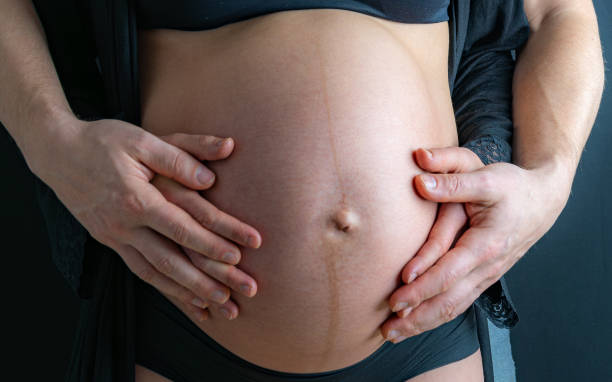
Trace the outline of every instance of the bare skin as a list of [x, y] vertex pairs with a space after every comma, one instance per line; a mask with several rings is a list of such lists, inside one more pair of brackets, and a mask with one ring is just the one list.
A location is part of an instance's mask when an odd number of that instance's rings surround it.
[[[427, 241], [402, 272], [403, 285], [391, 295], [388, 306], [399, 314], [391, 317], [380, 327], [384, 336], [391, 340], [393, 331], [397, 342], [441, 325], [467, 309], [480, 294], [510, 269], [552, 226], [567, 203], [576, 169], [599, 107], [604, 83], [602, 54], [596, 17], [591, 0], [524, 0], [524, 6], [532, 33], [525, 48], [519, 56], [514, 78], [513, 103], [514, 123], [513, 164], [503, 163], [484, 166], [471, 151], [455, 147], [440, 149], [432, 148], [433, 156], [429, 158], [421, 148], [416, 152], [420, 169], [431, 173], [435, 186], [428, 189], [421, 175], [415, 177], [416, 190], [424, 199], [441, 203], [440, 211]], [[411, 273], [418, 277], [411, 283]]]
[[[321, 204], [322, 221], [331, 224], [332, 230], [324, 227], [322, 231], [313, 231], [308, 234], [323, 235], [325, 248], [317, 253], [324, 255], [322, 264], [326, 272], [321, 274], [328, 280], [329, 285], [349, 281], [352, 287], [363, 288], [366, 284], [373, 285], [372, 280], [363, 279], [363, 269], [360, 262], [367, 260], [355, 252], [356, 247], [363, 251], [369, 250], [371, 255], [378, 256], [374, 264], [381, 267], [370, 275], [373, 279], [397, 280], [402, 265], [416, 250], [416, 245], [424, 240], [426, 231], [434, 219], [435, 205], [419, 201], [411, 187], [406, 188], [409, 191], [403, 195], [397, 194], [396, 202], [405, 203], [399, 210], [412, 215], [397, 216], [397, 210], [391, 210], [383, 199], [372, 200], [373, 194], [367, 187], [393, 186], [390, 189], [401, 190], [400, 184], [387, 183], [391, 181], [401, 181], [384, 173], [377, 175], [376, 169], [385, 168], [381, 162], [379, 166], [368, 168], [364, 163], [339, 162], [351, 154], [353, 161], [361, 156], [361, 160], [374, 159], [366, 157], [373, 147], [381, 147], [380, 144], [395, 144], [394, 148], [387, 147], [385, 154], [398, 157], [389, 161], [399, 163], [399, 171], [391, 171], [393, 174], [402, 173], [412, 177], [418, 171], [414, 162], [406, 161], [410, 156], [410, 146], [402, 146], [395, 141], [414, 142], [417, 140], [422, 144], [446, 146], [456, 144], [456, 132], [446, 83], [446, 55], [448, 50], [448, 36], [440, 33], [449, 31], [446, 25], [429, 26], [420, 30], [403, 24], [393, 28], [392, 23], [385, 26], [379, 21], [377, 27], [372, 20], [368, 20], [370, 31], [365, 30], [365, 16], [352, 14], [351, 17], [362, 18], [364, 27], [360, 39], [372, 38], [371, 32], [379, 34], [387, 33], [387, 40], [379, 40], [379, 43], [384, 41], [388, 47], [381, 49], [377, 46], [377, 53], [387, 51], [390, 61], [377, 61], [375, 56], [359, 57], [358, 62], [375, 69], [377, 65], [395, 63], [395, 75], [390, 75], [387, 80], [394, 80], [393, 85], [388, 82], [383, 83], [386, 86], [399, 86], [391, 89], [397, 97], [391, 98], [386, 92], [390, 88], [373, 86], [382, 78], [372, 78], [365, 75], [372, 72], [358, 72], [359, 65], [353, 75], [337, 76], [343, 72], [333, 71], [347, 68], [342, 64], [342, 56], [333, 56], [328, 52], [339, 52], [344, 54], [344, 59], [357, 60], [362, 47], [337, 45], [337, 40], [322, 38], [321, 40], [337, 49], [329, 49], [330, 46], [319, 49], [319, 60], [311, 63], [317, 64], [320, 77], [328, 81], [324, 87], [315, 88], [316, 91], [310, 95], [327, 96], [327, 108], [319, 108], [318, 111], [324, 114], [308, 114], [311, 110], [307, 110], [305, 114], [292, 114], [300, 118], [289, 121], [302, 126], [306, 122], [313, 123], [307, 119], [312, 118], [327, 118], [327, 124], [316, 124], [310, 126], [328, 127], [328, 141], [321, 141], [333, 145], [337, 139], [339, 144], [335, 145], [339, 159], [328, 163], [315, 164], [315, 168], [330, 169], [329, 163], [335, 164], [336, 171], [320, 173], [319, 176], [335, 176], [338, 182], [338, 189], [333, 186], [320, 190], [332, 194], [339, 189], [346, 193], [346, 205]], [[202, 159], [198, 153], [191, 153], [194, 157], [188, 156], [186, 151], [177, 151], [178, 147], [170, 144], [159, 137], [165, 137], [169, 141], [178, 141], [177, 131], [170, 131], [167, 134], [148, 135], [119, 121], [106, 120], [88, 124], [73, 118], [59, 87], [43, 41], [41, 33], [34, 21], [35, 19], [29, 10], [18, 2], [3, 3], [8, 12], [1, 13], [7, 15], [7, 22], [2, 24], [10, 30], [27, 31], [20, 40], [19, 35], [7, 32], [2, 42], [3, 50], [12, 54], [3, 55], [12, 59], [4, 62], [0, 72], [8, 85], [4, 94], [17, 94], [11, 101], [2, 104], [10, 106], [2, 110], [2, 121], [8, 121], [7, 125], [18, 143], [20, 145], [32, 170], [63, 196], [62, 200], [76, 216], [82, 217], [85, 222], [87, 214], [78, 208], [79, 203], [90, 205], [90, 203], [80, 201], [78, 197], [68, 195], [79, 195], [73, 191], [79, 187], [82, 182], [74, 181], [75, 186], [69, 186], [66, 179], [76, 179], [74, 174], [80, 174], [82, 181], [91, 175], [91, 169], [83, 166], [84, 163], [102, 165], [110, 164], [106, 169], [110, 174], [106, 179], [125, 179], [122, 175], [128, 175], [127, 179], [139, 179], [142, 183], [141, 190], [144, 190], [145, 184], [152, 180], [156, 174], [174, 179], [195, 190], [205, 190], [206, 185], [199, 184], [194, 179], [195, 169], [198, 168], [196, 159]], [[177, 264], [184, 271], [187, 262], [178, 262], [179, 248], [177, 244], [218, 261], [226, 249], [237, 249], [229, 241], [212, 247], [206, 241], [198, 241], [206, 235], [194, 225], [197, 221], [189, 221], [188, 216], [174, 209], [174, 217], [168, 215], [168, 211], [177, 206], [173, 203], [161, 208], [164, 203], [169, 203], [164, 195], [149, 193], [150, 200], [143, 199], [143, 194], [137, 193], [138, 187], [129, 188], [127, 193], [125, 187], [128, 183], [115, 183], [120, 185], [114, 195], [128, 195], [115, 204], [126, 207], [129, 217], [125, 221], [115, 220], [114, 224], [101, 224], [102, 229], [90, 229], [96, 238], [113, 246], [119, 239], [123, 243], [132, 241], [132, 247], [147, 246], [154, 255], [157, 247], [158, 260], [140, 263], [144, 268], [135, 267], [133, 263], [130, 265], [129, 257], [135, 258], [136, 255], [117, 245], [114, 247], [132, 270], [144, 279], [157, 280], [160, 291], [179, 307], [192, 302], [172, 297], [176, 293], [176, 285], [185, 280], [185, 275], [176, 278]], [[306, 346], [305, 349], [311, 349], [315, 356], [289, 360], [290, 362], [282, 364], [296, 372], [320, 371], [321, 370], [346, 366], [369, 354], [382, 344], [383, 338], [375, 331], [383, 318], [389, 314], [389, 309], [379, 304], [398, 284], [389, 282], [376, 290], [365, 290], [360, 296], [371, 303], [365, 303], [372, 310], [364, 315], [364, 319], [371, 322], [362, 327], [363, 321], [355, 323], [348, 319], [356, 315], [348, 309], [343, 311], [334, 305], [321, 311], [323, 320], [328, 322], [328, 328], [324, 330], [348, 330], [351, 335], [356, 334], [355, 339], [347, 339], [340, 331], [331, 336], [332, 342], [326, 331], [323, 336], [317, 335], [306, 340], [316, 341], [312, 347]], [[359, 222], [358, 227], [369, 228], [383, 225], [373, 225], [382, 218], [406, 219], [406, 224], [402, 226], [405, 232], [393, 231], [399, 227], [389, 227], [387, 230], [365, 232], [367, 237], [374, 237], [375, 241], [369, 245], [376, 245], [376, 248], [364, 246], [355, 234], [353, 244], [355, 248], [345, 248], [343, 245], [351, 240], [346, 235], [351, 234], [350, 227], [346, 229], [347, 221], [342, 220], [342, 216], [359, 216], [360, 218], [351, 220]], [[360, 79], [363, 83], [360, 87], [378, 91], [378, 97], [354, 99], [352, 102], [343, 103], [342, 92], [358, 95], [353, 89], [342, 83], [342, 78]], [[273, 310], [297, 295], [285, 292], [282, 288], [274, 288], [272, 284], [268, 289], [261, 288], [276, 294], [269, 295], [267, 300], [263, 292], [261, 306], [271, 306]], [[346, 133], [351, 126], [334, 125], [331, 129], [332, 122], [339, 122], [334, 116], [348, 110], [352, 128], [361, 128], [360, 135], [355, 135], [364, 141], [359, 142], [342, 141], [342, 138], [352, 137]], [[296, 332], [278, 333], [278, 325], [274, 331], [267, 333], [267, 339], [285, 342], [284, 339], [295, 340]], [[145, 226], [149, 226], [158, 232], [158, 236], [143, 236], [138, 239], [134, 233], [129, 235], [124, 233]], [[305, 323], [295, 316], [298, 312], [290, 309], [281, 314], [272, 314], [271, 317], [282, 318], [284, 313], [289, 322], [298, 326]], [[47, 134], [52, 139], [51, 145], [38, 145], [39, 139], [34, 139], [33, 130], [26, 127], [37, 126], [37, 132]], [[342, 31], [343, 27], [355, 27], [359, 22], [353, 24], [331, 23], [327, 26], [328, 37]], [[215, 189], [211, 189], [210, 195], [216, 206], [224, 203], [217, 203], [227, 196], [227, 200], [232, 197], [231, 192], [215, 194]], [[241, 263], [248, 270], [250, 257], [253, 270], [257, 265], [257, 261], [265, 261], [266, 258], [260, 255], [260, 260], [249, 254]], [[367, 114], [368, 107], [395, 108], [395, 113]], [[324, 256], [334, 255], [352, 260], [342, 272], [334, 271], [341, 263], [337, 258]], [[351, 165], [367, 171], [369, 178], [359, 179], [354, 172], [351, 174], [349, 170]], [[374, 129], [384, 127], [393, 129], [387, 132], [386, 138], [392, 137], [391, 141], [380, 140], [379, 135], [371, 135], [380, 131]], [[263, 226], [279, 224], [278, 218], [266, 221], [264, 211], [256, 211], [264, 222]], [[383, 115], [397, 116], [399, 120], [364, 120], [363, 117], [377, 116], [379, 119]], [[383, 247], [401, 242], [396, 239], [410, 234], [411, 240], [401, 244], [405, 247]], [[211, 335], [215, 324], [218, 329], [233, 321], [237, 325], [239, 320], [217, 322], [209, 325]], [[272, 357], [256, 360], [263, 365], [282, 370], [284, 366], [276, 367], [268, 362]], [[288, 214], [279, 222], [295, 221], [304, 216]], [[261, 311], [254, 309], [251, 311], [245, 308], [241, 318], [248, 322], [248, 313], [258, 314]], [[349, 307], [358, 305], [338, 294], [339, 301]], [[359, 335], [368, 335], [367, 341], [353, 347], [350, 341], [360, 341]], [[227, 177], [226, 185], [240, 180], [240, 173], [234, 173], [234, 179]], [[141, 174], [122, 173], [116, 169], [135, 169]], [[191, 134], [193, 136], [235, 136], [231, 134]], [[184, 227], [193, 226], [193, 236], [184, 235]], [[22, 117], [21, 111], [28, 109], [33, 112], [25, 114], [34, 118], [32, 121]], [[183, 215], [182, 229], [177, 230], [177, 215]], [[319, 202], [336, 202], [328, 196], [320, 196]], [[192, 281], [200, 277], [192, 274], [190, 287], [202, 287]], [[240, 295], [232, 295], [243, 307], [248, 305], [247, 301], [240, 301]], [[344, 327], [343, 324], [360, 326], [361, 331]], [[175, 260], [162, 260], [169, 253], [174, 253]], [[300, 274], [289, 271], [285, 273], [280, 272], [275, 274], [295, 276]], [[125, 219], [109, 213], [102, 216], [108, 216], [109, 219]], [[56, 174], [58, 161], [65, 175]], [[326, 349], [324, 360], [320, 356], [321, 353], [318, 349], [322, 346]], [[239, 135], [245, 131], [235, 131], [236, 141], [243, 141]], [[411, 115], [406, 114], [406, 105], [414, 108]], [[44, 73], [45, 76], [33, 77], [29, 72]], [[118, 201], [106, 195], [100, 201]], [[394, 81], [400, 79], [416, 80], [416, 83]], [[352, 350], [342, 354], [342, 341], [345, 341], [343, 346]], [[211, 130], [228, 126], [207, 125]], [[306, 66], [302, 74], [308, 74], [308, 70], [317, 66]], [[279, 245], [283, 240], [270, 240], [272, 245]], [[364, 114], [360, 115], [356, 106], [364, 107]], [[231, 174], [231, 162], [227, 162], [228, 175]], [[102, 184], [97, 189], [110, 189], [108, 185]], [[269, 253], [291, 253], [291, 251], [270, 251]], [[240, 348], [240, 343], [236, 346], [226, 345], [233, 350]], [[158, 215], [145, 213], [148, 207]], [[337, 284], [337, 291], [348, 290]], [[13, 28], [14, 25], [26, 25], [26, 28]], [[93, 152], [93, 157], [104, 158], [95, 160], [88, 159]], [[295, 266], [295, 261], [280, 265]], [[265, 263], [259, 263], [265, 275]], [[410, 98], [416, 91], [420, 92], [416, 98]], [[126, 139], [120, 134], [134, 134]], [[326, 338], [325, 342], [316, 343], [320, 338]], [[99, 131], [113, 132], [106, 135], [97, 132]], [[338, 212], [341, 210], [352, 209], [352, 212]], [[431, 47], [439, 47], [437, 52], [433, 52]], [[371, 260], [366, 263], [371, 272]], [[144, 217], [145, 220], [136, 220], [134, 217]], [[270, 99], [274, 101], [282, 101], [282, 98]], [[407, 103], [397, 104], [397, 99]], [[320, 274], [316, 272], [310, 274], [319, 277]], [[346, 271], [353, 268], [353, 275]], [[276, 199], [276, 201], [288, 201], [288, 199]], [[174, 222], [164, 226], [162, 222]], [[303, 257], [306, 262], [313, 258]], [[216, 318], [213, 310], [212, 323]], [[183, 144], [187, 145], [190, 140], [186, 139]], [[285, 193], [292, 190], [284, 187]], [[258, 278], [259, 283], [267, 278]], [[304, 18], [308, 25], [312, 21]], [[284, 152], [286, 159], [290, 151]], [[81, 158], [81, 162], [70, 158]], [[357, 255], [352, 259], [346, 255]], [[105, 202], [96, 204], [104, 207]], [[428, 52], [422, 55], [414, 52]], [[345, 226], [345, 229], [338, 229], [338, 226]], [[31, 49], [21, 49], [24, 45]], [[324, 98], [314, 98], [321, 102]], [[121, 160], [125, 162], [120, 163], [112, 161]], [[322, 85], [322, 83], [313, 83], [312, 85]], [[96, 130], [88, 128], [95, 125]], [[261, 52], [261, 46], [255, 50]], [[248, 253], [245, 249], [241, 255]], [[379, 68], [378, 72], [386, 73]], [[435, 117], [437, 120], [426, 120]], [[92, 182], [92, 190], [96, 189]], [[308, 300], [300, 299], [308, 304]], [[185, 294], [178, 293], [182, 298]], [[34, 47], [29, 42], [34, 41]], [[249, 146], [243, 146], [245, 151]], [[170, 240], [155, 240], [161, 238]], [[318, 105], [325, 105], [326, 101]], [[407, 120], [413, 124], [406, 124]], [[274, 231], [266, 233], [272, 235]], [[246, 240], [244, 234], [241, 239]], [[317, 263], [310, 263], [316, 267]], [[283, 285], [290, 285], [290, 281]], [[377, 233], [369, 236], [368, 233]], [[29, 92], [34, 92], [34, 97]], [[282, 87], [276, 89], [282, 91]], [[293, 104], [294, 107], [301, 104]], [[265, 149], [263, 145], [259, 149]], [[404, 156], [404, 162], [400, 158]], [[243, 233], [246, 231], [243, 225]]]

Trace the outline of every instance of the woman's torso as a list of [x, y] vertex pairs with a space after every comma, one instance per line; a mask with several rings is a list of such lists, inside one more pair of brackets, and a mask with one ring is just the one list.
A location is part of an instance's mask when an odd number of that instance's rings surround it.
[[[439, 147], [457, 145], [457, 135], [448, 85], [448, 23], [422, 24], [402, 24], [351, 11], [335, 9], [310, 9], [278, 12], [208, 30], [191, 32], [165, 29], [139, 30], [139, 51], [142, 127], [157, 136], [178, 132], [235, 138], [235, 148], [229, 159], [205, 163], [218, 177], [213, 187], [200, 193], [218, 208], [255, 227], [262, 234], [262, 246], [256, 250], [240, 247], [243, 257], [238, 266], [258, 282], [258, 294], [250, 299], [232, 291], [232, 298], [240, 307], [239, 317], [231, 321], [215, 315], [197, 326], [232, 353], [260, 366], [285, 372], [310, 373], [342, 368], [362, 360], [384, 343], [378, 327], [389, 317], [388, 297], [400, 284], [401, 269], [423, 244], [435, 218], [436, 204], [419, 199], [413, 188], [412, 179], [419, 171], [411, 154], [418, 147]], [[334, 217], [346, 210], [353, 225], [346, 232], [337, 227]]]

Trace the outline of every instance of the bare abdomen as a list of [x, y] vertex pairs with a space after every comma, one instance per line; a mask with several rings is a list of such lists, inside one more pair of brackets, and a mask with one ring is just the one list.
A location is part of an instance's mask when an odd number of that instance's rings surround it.
[[203, 323], [196, 323], [208, 335], [230, 351], [255, 364], [280, 371], [300, 373], [320, 372], [344, 367], [364, 359], [384, 342], [378, 327], [390, 314], [386, 299], [400, 284], [400, 271], [425, 240], [435, 216], [436, 204], [418, 198], [412, 186], [412, 177], [420, 172], [412, 158], [414, 148], [457, 145], [457, 137], [446, 82], [432, 76], [433, 68], [424, 68], [417, 53], [371, 17], [344, 10], [310, 10], [275, 13], [214, 30], [195, 32], [162, 30], [141, 32], [140, 53], [143, 128], [158, 135], [180, 132], [233, 137], [236, 144], [233, 154], [226, 160], [205, 163], [218, 175], [214, 187], [200, 193], [220, 209], [255, 227], [262, 234], [263, 244], [257, 251], [241, 247], [243, 257], [238, 267], [256, 279], [259, 291], [252, 300], [232, 291], [232, 298], [240, 307], [239, 317], [231, 321], [213, 315]]

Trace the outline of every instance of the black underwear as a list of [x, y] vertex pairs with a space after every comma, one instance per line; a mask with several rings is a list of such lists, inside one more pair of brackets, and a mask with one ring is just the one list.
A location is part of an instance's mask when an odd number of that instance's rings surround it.
[[474, 304], [453, 320], [433, 329], [395, 344], [387, 341], [373, 353], [361, 361], [345, 368], [319, 373], [286, 373], [260, 367], [235, 355], [208, 336], [181, 311], [153, 287], [135, 277], [135, 362], [175, 382], [226, 381], [304, 381], [321, 382], [344, 381], [369, 381], [402, 382], [425, 372], [465, 358], [475, 353], [479, 349]]

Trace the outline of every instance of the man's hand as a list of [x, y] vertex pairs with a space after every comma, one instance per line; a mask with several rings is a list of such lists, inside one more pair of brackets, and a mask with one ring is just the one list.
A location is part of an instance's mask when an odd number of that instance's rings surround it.
[[[235, 318], [238, 313], [237, 307], [230, 299], [230, 287], [251, 298], [257, 291], [256, 281], [235, 267], [241, 260], [240, 245], [257, 249], [261, 244], [261, 236], [255, 228], [221, 211], [204, 199], [197, 191], [211, 188], [217, 178], [201, 161], [223, 160], [232, 152], [232, 145], [217, 137], [207, 135], [177, 134], [158, 137], [137, 126], [120, 120], [104, 119], [88, 122], [69, 118], [61, 122], [66, 124], [63, 131], [76, 131], [30, 147], [29, 160], [39, 177], [50, 186], [65, 206], [96, 240], [114, 250], [132, 272], [167, 296], [171, 296], [185, 304], [191, 314], [198, 319], [206, 319], [209, 313], [206, 309], [215, 301], [229, 313], [228, 318]], [[245, 283], [251, 288], [244, 291], [239, 287]]]
[[[402, 271], [402, 279], [406, 284], [397, 289], [391, 296], [389, 302], [392, 311], [398, 312], [399, 317], [393, 316], [381, 326], [382, 336], [395, 343], [407, 338], [435, 328], [453, 319], [466, 310], [482, 292], [495, 282], [515, 264], [537, 240], [541, 238], [552, 226], [565, 205], [571, 185], [559, 181], [558, 172], [549, 167], [527, 170], [509, 163], [496, 163], [485, 166], [476, 155], [468, 149], [459, 147], [430, 149], [433, 155], [429, 156], [427, 150], [420, 149], [415, 152], [416, 162], [422, 169], [431, 173], [415, 176], [415, 188], [424, 199], [448, 204], [440, 205], [439, 213], [428, 238], [415, 257], [410, 260]], [[470, 225], [464, 233], [460, 232], [468, 219]], [[453, 249], [448, 250], [459, 233], [459, 237]], [[427, 182], [428, 177], [434, 182]]]

